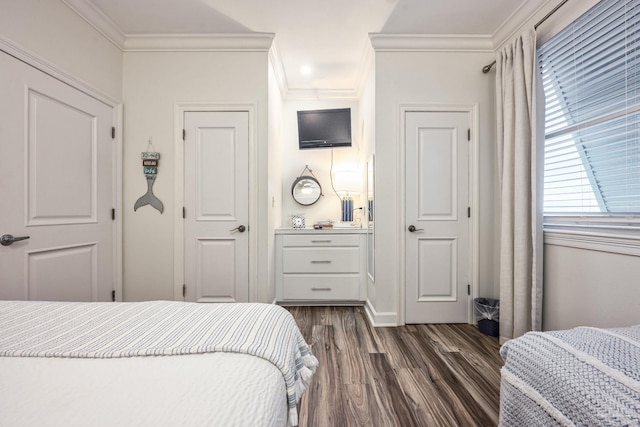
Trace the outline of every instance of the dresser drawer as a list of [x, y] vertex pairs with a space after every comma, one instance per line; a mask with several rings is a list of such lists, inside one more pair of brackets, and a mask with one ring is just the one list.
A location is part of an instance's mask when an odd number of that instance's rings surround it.
[[285, 300], [359, 300], [359, 276], [330, 276], [289, 274], [283, 276], [283, 296]]
[[302, 246], [307, 247], [338, 246], [351, 246], [355, 247], [359, 246], [359, 235], [353, 235], [323, 234], [319, 233], [318, 232], [317, 234], [295, 235], [286, 235], [282, 236], [282, 241], [283, 247], [298, 247]]
[[324, 305], [337, 303], [358, 304], [366, 299], [366, 281], [365, 234], [358, 232], [346, 232], [323, 230], [286, 230], [286, 232], [277, 232], [275, 238], [275, 293], [276, 301], [288, 304], [307, 304]]
[[282, 272], [286, 274], [289, 273], [357, 273], [361, 270], [359, 264], [360, 250], [358, 247], [343, 247], [315, 248], [297, 247], [295, 248], [283, 248], [282, 267]]

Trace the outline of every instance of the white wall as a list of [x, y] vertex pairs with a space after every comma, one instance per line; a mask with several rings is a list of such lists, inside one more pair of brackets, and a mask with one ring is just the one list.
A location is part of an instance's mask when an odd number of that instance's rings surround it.
[[269, 105], [268, 110], [268, 227], [268, 259], [267, 264], [268, 268], [267, 283], [260, 283], [259, 294], [259, 301], [270, 302], [275, 299], [275, 239], [274, 230], [281, 226], [283, 193], [281, 184], [282, 180], [283, 124], [283, 101], [275, 74], [273, 63], [269, 61], [268, 86]]
[[[375, 133], [376, 129], [375, 122], [375, 102], [376, 98], [375, 89], [375, 70], [372, 62], [366, 74], [359, 106], [360, 116], [363, 130], [362, 157], [366, 163], [375, 153]], [[373, 280], [367, 274], [367, 298], [370, 302], [370, 304], [374, 304], [376, 299], [375, 274], [375, 261], [374, 264], [374, 275]], [[367, 171], [365, 166], [363, 173], [363, 181], [366, 186], [367, 178]], [[365, 219], [362, 226], [367, 226], [367, 222]], [[373, 244], [375, 247], [375, 235], [373, 238]], [[366, 197], [363, 197], [362, 202], [366, 201]], [[367, 247], [367, 251], [371, 250]]]
[[32, 52], [65, 73], [84, 82], [115, 100], [122, 99], [122, 52], [73, 11], [60, 1], [42, 0], [3, 0], [0, 10], [0, 37], [5, 38]]
[[[129, 52], [124, 54], [124, 166], [124, 300], [131, 301], [158, 299], [174, 299], [174, 224], [176, 213], [174, 207], [174, 154], [175, 144], [183, 142], [174, 140], [174, 108], [177, 103], [257, 103], [258, 143], [259, 210], [270, 205], [267, 200], [267, 160], [268, 52]], [[140, 162], [140, 152], [145, 150], [150, 136], [157, 151], [162, 155], [153, 193], [164, 203], [165, 210], [163, 214], [148, 206], [134, 212], [133, 204], [147, 189]], [[267, 257], [269, 240], [267, 214], [259, 215], [260, 225], [256, 231], [259, 256], [257, 277], [268, 277]]]
[[618, 327], [640, 324], [640, 287], [637, 282], [640, 275], [640, 257], [616, 253], [556, 245], [545, 244], [543, 323], [543, 330], [565, 329], [577, 326]]
[[[355, 100], [285, 100], [283, 111], [282, 176], [282, 208], [281, 227], [291, 227], [290, 218], [292, 214], [304, 214], [307, 226], [312, 226], [315, 222], [326, 220], [340, 221], [341, 215], [341, 206], [339, 198], [332, 190], [330, 172], [333, 152], [333, 171], [346, 167], [351, 168], [355, 167], [362, 171], [364, 167], [362, 159], [361, 134], [362, 123], [359, 114], [359, 103]], [[352, 147], [345, 147], [299, 150], [298, 143], [297, 111], [302, 110], [331, 109], [332, 108], [351, 108], [352, 134]], [[307, 164], [310, 168], [322, 187], [323, 195], [318, 202], [310, 206], [304, 206], [297, 204], [291, 195], [291, 187], [294, 181], [301, 173]], [[354, 206], [361, 206], [360, 197], [354, 197]], [[355, 212], [354, 218], [361, 216], [360, 212]]]
[[375, 135], [376, 170], [375, 242], [385, 242], [376, 246], [375, 256], [376, 270], [375, 280], [376, 294], [373, 309], [379, 313], [396, 313], [398, 308], [399, 287], [404, 285], [397, 280], [404, 261], [399, 259], [399, 225], [402, 221], [398, 214], [400, 200], [398, 190], [404, 171], [398, 170], [399, 142], [398, 120], [400, 104], [463, 105], [477, 104], [479, 108], [480, 196], [480, 228], [479, 232], [480, 246], [479, 285], [478, 294], [482, 296], [496, 296], [494, 252], [494, 156], [494, 92], [493, 76], [483, 74], [480, 69], [494, 58], [492, 53], [455, 52], [383, 52], [376, 52], [375, 79], [376, 128]]

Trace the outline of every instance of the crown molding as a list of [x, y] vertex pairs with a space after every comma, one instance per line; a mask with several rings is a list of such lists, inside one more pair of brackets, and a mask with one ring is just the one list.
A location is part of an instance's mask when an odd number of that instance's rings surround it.
[[534, 17], [538, 15], [542, 16], [542, 10], [547, 11], [552, 9], [561, 0], [546, 0], [542, 2], [537, 2], [525, 1], [499, 26], [492, 36], [494, 48], [497, 49], [506, 42], [516, 37], [524, 25]]
[[464, 52], [493, 52], [494, 48], [491, 36], [479, 35], [442, 35], [420, 34], [400, 34], [370, 33], [369, 36], [373, 49], [377, 52], [418, 52], [441, 51]]
[[124, 52], [139, 51], [268, 51], [275, 36], [273, 33], [235, 33], [191, 34], [156, 34], [142, 35], [126, 34], [107, 16], [87, 0], [61, 0], [65, 4], [106, 38]]
[[[355, 101], [359, 100], [364, 90], [366, 84], [366, 80], [369, 72], [374, 65], [375, 54], [370, 45], [364, 47], [353, 88], [333, 89], [289, 89], [287, 84], [283, 89], [281, 86], [281, 93], [283, 93], [283, 99], [292, 100], [336, 100]], [[283, 77], [286, 81], [286, 76]]]
[[286, 100], [359, 100], [357, 89], [287, 89]]
[[[496, 51], [501, 48], [504, 44], [515, 38], [522, 32], [525, 25], [534, 26], [557, 6], [561, 3], [562, 0], [546, 0], [540, 3], [528, 2], [523, 2], [519, 8], [508, 18], [504, 22], [494, 33], [492, 37]], [[537, 36], [539, 44], [544, 42], [561, 30], [598, 3], [600, 0], [582, 0], [565, 3], [537, 29]]]
[[63, 0], [61, 1], [123, 52], [172, 52], [183, 51], [187, 52], [212, 51], [268, 52], [283, 98], [301, 99], [357, 99], [362, 92], [368, 71], [374, 62], [375, 52], [494, 52], [503, 44], [514, 37], [527, 22], [531, 22], [553, 8], [561, 0], [524, 1], [512, 15], [491, 35], [465, 35], [399, 34], [369, 33], [372, 48], [367, 47], [363, 53], [355, 87], [351, 89], [323, 90], [305, 89], [289, 89], [281, 58], [275, 46], [273, 33], [199, 34], [164, 34], [136, 35], [126, 34], [107, 16], [87, 0]]
[[78, 77], [63, 70], [53, 63], [36, 53], [5, 37], [4, 35], [0, 34], [0, 52], [4, 52], [20, 61], [21, 61], [82, 92], [111, 107], [117, 106], [122, 102], [120, 98], [116, 98], [99, 89], [92, 84]]
[[274, 41], [269, 52], [269, 57], [282, 98], [288, 100], [358, 100], [364, 89], [367, 73], [374, 63], [374, 53], [370, 46], [366, 46], [361, 59], [354, 88], [342, 89], [290, 89], [288, 83], [280, 55], [279, 54], [276, 41]]
[[123, 52], [158, 51], [166, 52], [177, 51], [193, 52], [196, 51], [215, 51], [268, 52], [271, 46], [275, 35], [274, 33], [218, 33], [214, 34], [169, 34], [127, 35], [124, 45]]
[[94, 28], [118, 48], [123, 49], [125, 42], [127, 36], [125, 34], [112, 20], [93, 5], [92, 3], [85, 0], [62, 0], [63, 3], [71, 9], [90, 25]]

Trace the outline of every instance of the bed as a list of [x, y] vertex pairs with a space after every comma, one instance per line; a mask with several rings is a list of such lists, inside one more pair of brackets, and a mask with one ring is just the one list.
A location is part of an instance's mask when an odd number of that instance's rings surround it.
[[104, 426], [125, 425], [148, 426], [297, 426], [297, 403], [308, 385], [318, 363], [303, 338], [291, 314], [281, 307], [267, 304], [203, 304], [161, 301], [134, 303], [84, 303], [0, 301], [0, 425], [23, 426]]
[[582, 327], [569, 330], [546, 332], [530, 332], [503, 345], [500, 352], [505, 363], [501, 371], [500, 426], [640, 426], [640, 325], [631, 327], [610, 329]]

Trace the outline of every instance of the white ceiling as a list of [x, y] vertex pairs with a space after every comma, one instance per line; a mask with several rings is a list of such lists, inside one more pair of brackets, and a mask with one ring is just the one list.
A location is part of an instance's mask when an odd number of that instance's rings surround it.
[[[369, 43], [368, 33], [491, 36], [521, 8], [527, 3], [544, 4], [547, 0], [309, 0], [85, 0], [106, 17], [126, 36], [152, 34], [275, 33], [274, 41], [289, 89], [313, 90], [353, 90], [357, 85], [364, 54]], [[311, 68], [311, 74], [304, 75], [299, 71], [304, 64]]]

